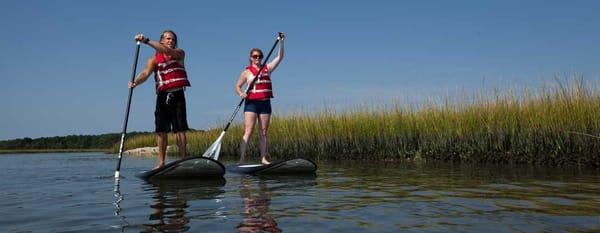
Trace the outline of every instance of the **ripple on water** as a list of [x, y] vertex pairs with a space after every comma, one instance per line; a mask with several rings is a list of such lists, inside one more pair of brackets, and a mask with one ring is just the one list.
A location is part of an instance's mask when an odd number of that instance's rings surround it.
[[503, 168], [482, 169], [476, 166], [467, 167], [438, 165], [432, 166], [417, 166], [374, 163], [364, 167], [364, 162], [348, 162], [344, 164], [321, 163], [316, 177], [252, 177], [227, 174], [223, 183], [180, 182], [150, 183], [137, 179], [134, 174], [153, 165], [155, 158], [125, 158], [118, 190], [114, 192], [114, 156], [99, 154], [72, 155], [57, 154], [44, 156], [1, 156], [0, 171], [5, 171], [0, 182], [0, 212], [6, 213], [0, 221], [3, 232], [112, 232], [119, 231], [128, 232], [189, 231], [229, 232], [252, 227], [251, 223], [269, 223], [256, 231], [265, 231], [267, 226], [287, 232], [443, 232], [547, 232], [591, 231], [600, 229], [600, 176], [596, 174], [569, 173], [565, 171], [539, 172], [532, 169], [514, 170]]

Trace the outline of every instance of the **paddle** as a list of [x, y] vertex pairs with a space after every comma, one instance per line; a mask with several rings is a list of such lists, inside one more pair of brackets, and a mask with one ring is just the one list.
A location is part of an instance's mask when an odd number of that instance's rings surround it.
[[[133, 91], [134, 88], [129, 88], [128, 98], [126, 107], [125, 120], [124, 118], [123, 128], [121, 136], [121, 140], [119, 149], [118, 162], [116, 167], [115, 176], [114, 174], [115, 179], [119, 179], [120, 173], [120, 168], [122, 160], [123, 148], [124, 150], [124, 144], [127, 127], [129, 114], [130, 110], [131, 102]], [[131, 82], [134, 82], [138, 60], [140, 47], [140, 41], [137, 41], [136, 47], [135, 58], [133, 66], [132, 76], [131, 78]]]
[[[241, 106], [245, 100], [245, 98], [242, 98], [237, 106], [234, 111], [229, 121], [220, 135], [217, 139], [205, 152], [202, 156], [214, 159], [214, 160], [218, 160], [219, 154], [221, 147], [222, 140], [225, 134], [239, 110]], [[280, 31], [276, 40], [268, 54], [254, 78], [248, 86], [245, 92], [248, 95], [254, 84], [257, 79], [260, 75], [267, 63], [270, 56], [277, 45], [282, 34]]]

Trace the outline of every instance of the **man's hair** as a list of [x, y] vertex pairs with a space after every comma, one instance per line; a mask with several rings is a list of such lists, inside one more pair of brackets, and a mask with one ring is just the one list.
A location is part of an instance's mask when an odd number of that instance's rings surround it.
[[171, 33], [173, 35], [174, 39], [174, 48], [177, 48], [178, 40], [177, 41], [177, 36], [175, 32], [171, 30], [166, 30], [162, 32], [160, 38], [160, 40], [161, 42], [164, 37], [165, 33]]

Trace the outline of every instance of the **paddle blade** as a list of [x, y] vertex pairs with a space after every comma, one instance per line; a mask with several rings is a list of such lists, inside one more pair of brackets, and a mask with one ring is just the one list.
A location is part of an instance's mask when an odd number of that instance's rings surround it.
[[224, 137], [225, 131], [223, 131], [217, 139], [205, 152], [202, 156], [204, 157], [211, 158], [215, 160], [218, 160], [219, 155], [221, 147], [222, 138]]

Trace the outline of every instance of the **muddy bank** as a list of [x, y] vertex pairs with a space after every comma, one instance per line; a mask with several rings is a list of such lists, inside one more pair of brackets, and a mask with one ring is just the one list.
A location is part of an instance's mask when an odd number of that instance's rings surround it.
[[[138, 148], [129, 150], [122, 152], [126, 155], [141, 156], [157, 156], [158, 154], [158, 147], [141, 147], [143, 148]], [[167, 149], [167, 154], [176, 152], [176, 147], [172, 146], [168, 146]]]

